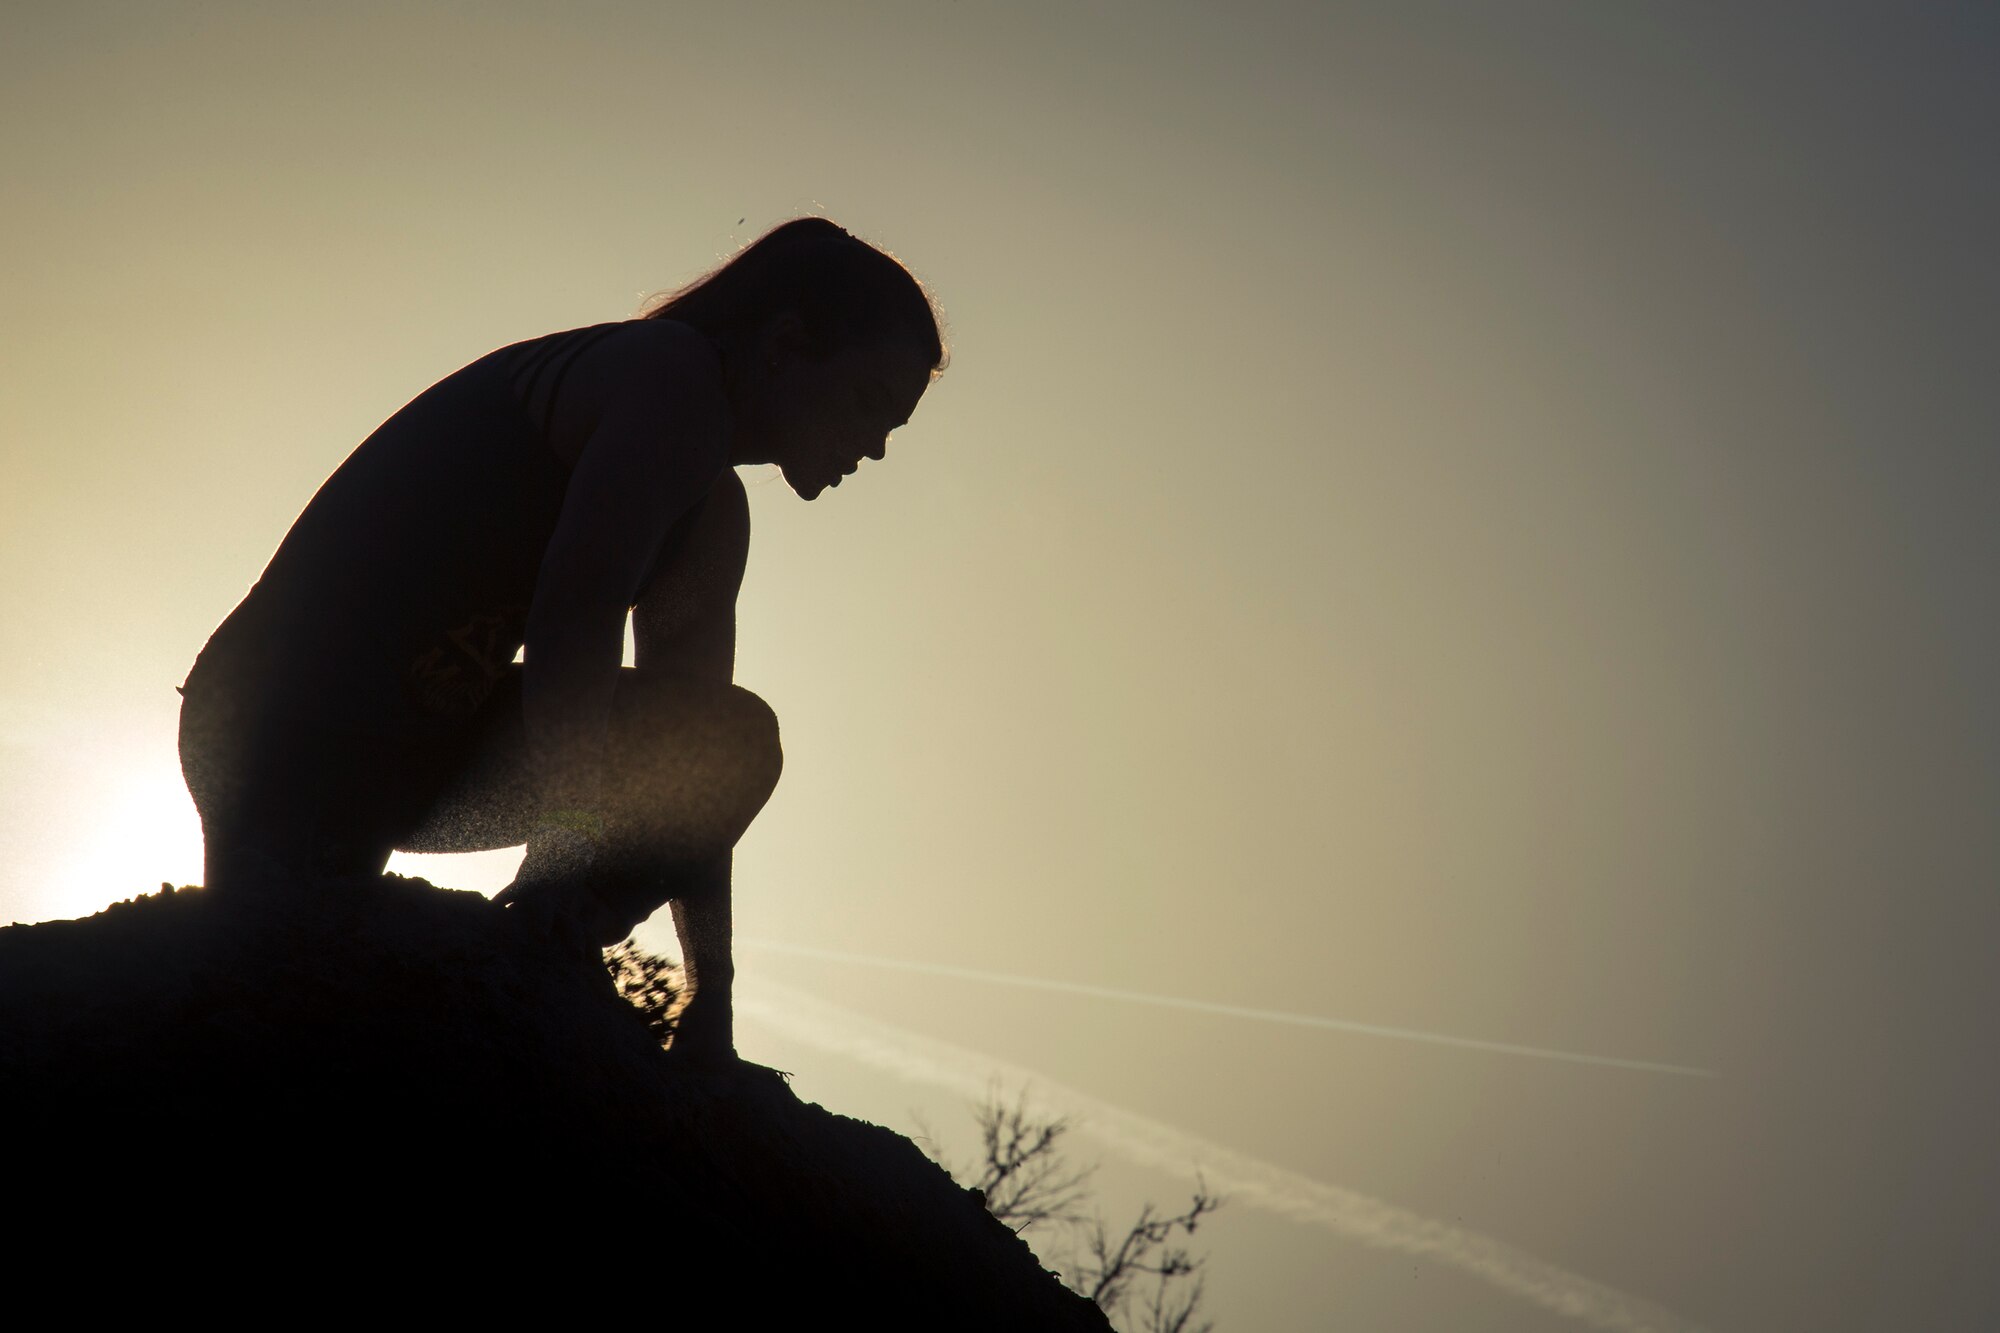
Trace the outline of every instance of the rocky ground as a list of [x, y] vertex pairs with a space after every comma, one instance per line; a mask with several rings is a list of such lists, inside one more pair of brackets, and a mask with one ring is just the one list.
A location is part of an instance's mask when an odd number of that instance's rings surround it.
[[1025, 1244], [900, 1135], [799, 1101], [774, 1071], [688, 1069], [661, 1051], [601, 968], [554, 949], [479, 896], [391, 876], [222, 902], [198, 889], [165, 890], [85, 919], [0, 930], [0, 1188], [11, 1220], [34, 1222], [10, 1255], [19, 1273], [81, 1254], [121, 1254], [175, 1273], [215, 1259], [298, 1274], [302, 1291], [346, 1298], [396, 1272], [398, 1283], [522, 1293], [653, 1290], [678, 1312], [755, 1328], [858, 1321], [877, 1328], [1107, 1329], [1103, 1315], [1044, 1271]]

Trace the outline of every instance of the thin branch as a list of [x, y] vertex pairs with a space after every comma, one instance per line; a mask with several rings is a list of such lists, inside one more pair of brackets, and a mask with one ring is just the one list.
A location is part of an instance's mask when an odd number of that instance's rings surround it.
[[1001, 1100], [997, 1091], [976, 1109], [982, 1139], [982, 1156], [970, 1187], [982, 1192], [988, 1212], [1020, 1232], [1050, 1222], [1080, 1221], [1081, 1210], [1095, 1167], [1073, 1168], [1060, 1154], [1059, 1147], [1070, 1126], [1064, 1118], [1041, 1119], [1031, 1111], [1025, 1089], [1011, 1104]]
[[[1120, 1312], [1129, 1304], [1131, 1283], [1143, 1274], [1155, 1276], [1158, 1288], [1149, 1303], [1149, 1329], [1163, 1329], [1171, 1333], [1187, 1328], [1203, 1289], [1197, 1275], [1203, 1261], [1172, 1241], [1176, 1232], [1192, 1235], [1201, 1218], [1215, 1212], [1221, 1202], [1198, 1177], [1197, 1188], [1185, 1212], [1162, 1217], [1151, 1202], [1144, 1205], [1137, 1220], [1114, 1242], [1099, 1219], [1086, 1240], [1089, 1258], [1080, 1271], [1080, 1291], [1108, 1313]], [[1184, 1299], [1172, 1296], [1167, 1288], [1182, 1278], [1195, 1278]]]

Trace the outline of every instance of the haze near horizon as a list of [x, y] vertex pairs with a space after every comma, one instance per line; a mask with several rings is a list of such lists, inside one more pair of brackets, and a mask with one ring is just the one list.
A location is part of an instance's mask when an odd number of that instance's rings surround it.
[[[954, 361], [881, 462], [810, 506], [756, 478], [737, 672], [783, 719], [787, 775], [738, 854], [738, 931], [794, 950], [744, 950], [743, 986], [803, 991], [923, 1040], [977, 1053], [1289, 1174], [1464, 1229], [1712, 1329], [1977, 1329], [1994, 1317], [1996, 907], [1995, 362], [1995, 20], [1973, 8], [1681, 10], [1533, 5], [680, 6], [85, 4], [9, 15], [0, 47], [7, 451], [0, 587], [13, 627], [0, 673], [0, 920], [70, 917], [199, 873], [199, 839], [174, 760], [175, 685], [326, 474], [377, 424], [436, 378], [507, 341], [629, 314], [785, 217], [820, 211], [904, 258], [949, 316]], [[1213, 1221], [1208, 1303], [1220, 1329], [1548, 1329], [1578, 1323], [1491, 1280], [1250, 1204]], [[796, 1070], [805, 1095], [903, 1128], [949, 1062], [870, 1065], [809, 1032], [746, 1025], [745, 1056]], [[1244, 1009], [1715, 1072], [1701, 1079], [1242, 1017]], [[490, 892], [512, 873], [505, 857], [398, 860], [398, 869]], [[1178, 1181], [1137, 1160], [1109, 1169], [1112, 1200], [1172, 1196]], [[1168, 996], [1173, 1011], [1075, 989]]]

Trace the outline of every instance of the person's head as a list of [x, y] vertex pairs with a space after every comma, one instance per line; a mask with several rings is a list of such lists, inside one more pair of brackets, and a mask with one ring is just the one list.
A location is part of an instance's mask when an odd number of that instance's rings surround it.
[[679, 320], [705, 334], [719, 351], [736, 420], [735, 462], [777, 462], [794, 489], [809, 500], [869, 457], [882, 458], [886, 434], [906, 419], [947, 359], [934, 307], [918, 283], [897, 261], [823, 218], [808, 217], [782, 224], [745, 248], [722, 267], [646, 310], [646, 317]]

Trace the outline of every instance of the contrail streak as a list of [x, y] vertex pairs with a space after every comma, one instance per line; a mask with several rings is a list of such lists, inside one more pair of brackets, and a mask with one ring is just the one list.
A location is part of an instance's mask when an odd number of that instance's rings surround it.
[[888, 958], [761, 939], [738, 939], [739, 945], [800, 956], [872, 967], [1165, 1007], [1217, 1015], [1353, 1033], [1527, 1057], [1684, 1076], [1710, 1078], [1718, 1076], [1711, 1069], [1567, 1051], [1309, 1015], [1247, 1007], [1107, 987]]
[[734, 1011], [795, 1041], [855, 1060], [907, 1080], [943, 1088], [976, 1101], [985, 1097], [996, 1079], [1015, 1086], [1033, 1086], [1037, 1095], [1075, 1117], [1077, 1128], [1135, 1162], [1190, 1181], [1199, 1176], [1233, 1203], [1241, 1202], [1375, 1246], [1422, 1257], [1453, 1267], [1527, 1301], [1610, 1333], [1703, 1333], [1701, 1327], [1666, 1309], [1568, 1271], [1491, 1238], [1420, 1215], [1351, 1190], [1328, 1185], [1106, 1103], [1031, 1070], [876, 1021], [787, 986], [760, 979], [752, 985], [739, 983]]

